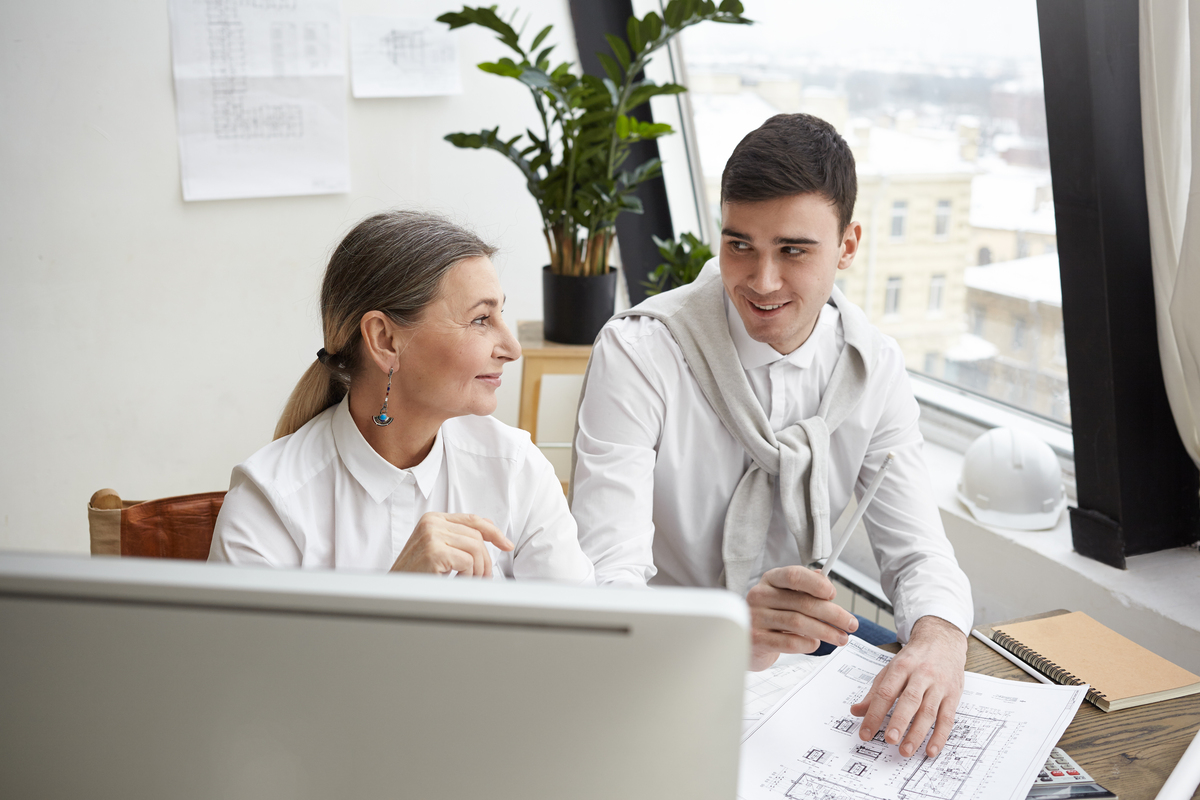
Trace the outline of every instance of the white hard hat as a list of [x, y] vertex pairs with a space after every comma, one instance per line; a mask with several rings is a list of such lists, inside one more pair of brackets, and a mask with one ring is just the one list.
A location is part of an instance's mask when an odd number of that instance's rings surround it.
[[958, 491], [959, 498], [979, 521], [1004, 527], [1026, 530], [1040, 530], [1054, 527], [1067, 501], [1058, 458], [1045, 442], [1028, 433], [1010, 428], [995, 428], [977, 438], [966, 451]]

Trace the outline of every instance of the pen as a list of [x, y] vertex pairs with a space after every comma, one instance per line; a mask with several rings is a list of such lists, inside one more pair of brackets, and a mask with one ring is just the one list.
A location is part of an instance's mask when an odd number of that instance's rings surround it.
[[1053, 681], [1038, 673], [1006, 650], [998, 645], [976, 630], [971, 630], [972, 635], [989, 647], [1011, 662], [1016, 666], [1042, 683], [1046, 684], [1055, 685]]
[[853, 516], [841, 534], [832, 551], [821, 570], [821, 574], [827, 577], [854, 530], [874, 496], [880, 485], [887, 470], [894, 460], [894, 453], [889, 452], [858, 504]]

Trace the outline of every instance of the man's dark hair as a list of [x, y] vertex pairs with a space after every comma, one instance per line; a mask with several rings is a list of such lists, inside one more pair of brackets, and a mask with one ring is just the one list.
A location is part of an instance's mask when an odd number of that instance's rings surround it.
[[846, 142], [828, 122], [808, 114], [777, 114], [741, 140], [726, 163], [721, 182], [721, 199], [723, 203], [756, 202], [810, 193], [819, 193], [835, 205], [841, 233], [850, 222], [856, 200], [857, 184], [854, 157]]

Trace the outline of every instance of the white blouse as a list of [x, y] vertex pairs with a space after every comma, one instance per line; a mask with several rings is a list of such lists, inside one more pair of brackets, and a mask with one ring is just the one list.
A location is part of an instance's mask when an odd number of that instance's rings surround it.
[[[627, 317], [605, 325], [593, 350], [587, 389], [579, 411], [572, 509], [579, 526], [581, 544], [596, 566], [598, 583], [720, 586], [723, 566], [721, 550], [725, 513], [732, 494], [749, 465], [749, 456], [709, 405], [673, 337], [662, 323], [649, 317]], [[897, 630], [903, 642], [918, 618], [934, 614], [968, 632], [973, 615], [970, 587], [943, 530], [922, 454], [919, 413], [897, 343], [876, 331], [881, 350], [865, 395], [851, 414], [830, 436], [829, 480], [831, 518], [836, 520], [853, 495], [860, 496], [890, 450], [897, 458], [864, 518], [885, 591], [896, 608]], [[812, 335], [788, 356], [750, 338], [739, 315], [726, 298], [726, 314], [730, 332], [751, 387], [776, 432], [814, 414], [845, 343], [839, 311], [834, 305], [824, 305]], [[777, 484], [766, 546], [753, 580], [772, 567], [802, 563], [797, 544], [787, 531]]]
[[380, 456], [363, 437], [350, 415], [348, 398], [326, 410], [292, 434], [270, 443], [233, 470], [230, 488], [217, 520], [208, 560], [228, 563], [387, 571], [395, 561], [422, 515], [428, 512], [470, 513], [489, 518], [516, 546], [508, 553], [488, 543], [495, 577], [550, 579], [575, 584], [594, 584], [594, 568], [579, 547], [576, 527], [552, 467], [525, 432], [505, 425], [490, 417], [462, 416], [444, 422], [426, 459], [410, 469], [399, 469]]

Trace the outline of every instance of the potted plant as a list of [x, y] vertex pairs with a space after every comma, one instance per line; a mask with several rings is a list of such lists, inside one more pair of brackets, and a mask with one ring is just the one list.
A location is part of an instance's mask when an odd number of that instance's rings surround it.
[[628, 19], [625, 38], [607, 35], [612, 54], [598, 54], [606, 76], [576, 75], [568, 61], [551, 67], [552, 45], [540, 49], [553, 29], [547, 25], [523, 46], [524, 29], [518, 31], [492, 7], [465, 7], [460, 11], [443, 14], [436, 19], [454, 29], [474, 24], [496, 31], [498, 39], [517, 56], [479, 64], [482, 71], [518, 80], [529, 89], [541, 121], [541, 131], [528, 130], [510, 138], [502, 137], [498, 127], [475, 133], [451, 133], [444, 138], [459, 148], [496, 150], [517, 166], [539, 208], [550, 262], [543, 272], [544, 337], [557, 342], [589, 344], [613, 312], [616, 282], [609, 260], [617, 216], [625, 212], [642, 213], [641, 203], [634, 193], [638, 185], [661, 174], [661, 162], [654, 158], [639, 164], [627, 163], [631, 144], [672, 133], [671, 126], [637, 119], [629, 112], [655, 96], [685, 92], [685, 87], [673, 83], [657, 84], [644, 78], [643, 71], [650, 56], [684, 28], [706, 21], [747, 25], [739, 0], [671, 0], [662, 12]]
[[664, 261], [658, 265], [643, 284], [647, 289], [647, 294], [652, 295], [690, 283], [696, 279], [703, 267], [713, 256], [710, 247], [688, 231], [681, 235], [679, 240], [663, 240], [656, 236], [651, 236]]

